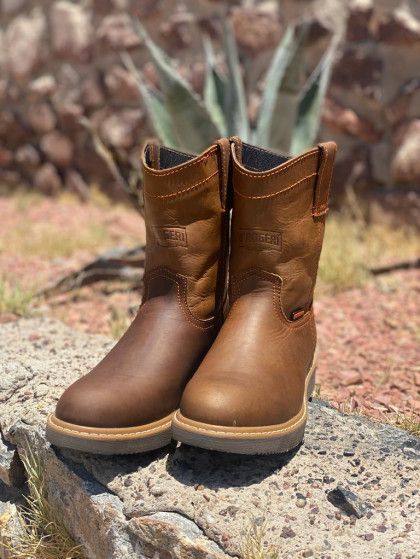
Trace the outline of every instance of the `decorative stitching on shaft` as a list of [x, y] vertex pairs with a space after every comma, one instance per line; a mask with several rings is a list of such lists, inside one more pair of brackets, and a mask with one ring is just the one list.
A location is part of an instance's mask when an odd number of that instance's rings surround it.
[[251, 199], [264, 199], [274, 197], [282, 194], [286, 192], [304, 182], [317, 175], [316, 171], [315, 173], [308, 175], [296, 182], [286, 188], [282, 190], [277, 192], [259, 196], [250, 196], [243, 194], [240, 192], [234, 187], [234, 189], [235, 193], [244, 198]]
[[[147, 282], [149, 284], [151, 278], [156, 277], [163, 277], [175, 283], [177, 288], [177, 300], [185, 319], [192, 325], [197, 328], [203, 330], [208, 330], [214, 327], [215, 317], [212, 317], [207, 321], [212, 322], [206, 326], [199, 324], [207, 319], [201, 319], [194, 316], [189, 309], [187, 297], [187, 281], [185, 278], [172, 275], [167, 269], [157, 268], [148, 273]], [[183, 297], [181, 291], [180, 281], [182, 281], [184, 290]]]
[[147, 197], [154, 198], [162, 199], [169, 198], [174, 198], [185, 193], [186, 192], [190, 191], [203, 184], [207, 182], [216, 175], [218, 174], [218, 173], [217, 169], [216, 171], [204, 179], [192, 185], [187, 188], [180, 190], [176, 191], [178, 192], [162, 195], [155, 195], [150, 193], [145, 190], [145, 194]]

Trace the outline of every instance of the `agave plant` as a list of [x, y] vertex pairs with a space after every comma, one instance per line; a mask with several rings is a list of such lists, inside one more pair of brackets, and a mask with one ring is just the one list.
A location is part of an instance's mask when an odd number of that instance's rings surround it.
[[212, 141], [222, 136], [239, 135], [242, 139], [274, 150], [295, 154], [311, 146], [314, 142], [318, 133], [322, 107], [330, 77], [336, 41], [332, 40], [316, 68], [304, 83], [303, 76], [303, 54], [307, 29], [304, 25], [298, 29], [290, 26], [284, 34], [274, 54], [265, 77], [265, 85], [258, 116], [255, 125], [251, 126], [247, 113], [245, 89], [241, 73], [237, 46], [232, 29], [226, 22], [223, 26], [224, 32], [224, 50], [226, 57], [227, 74], [223, 75], [216, 66], [213, 48], [209, 39], [204, 39], [204, 49], [207, 69], [203, 97], [199, 97], [177, 70], [173, 62], [164, 51], [155, 44], [141, 23], [137, 21], [136, 28], [144, 43], [156, 68], [160, 84], [160, 91], [148, 84], [127, 53], [122, 56], [127, 68], [134, 74], [154, 132], [164, 144], [177, 149], [193, 152], [204, 150]]

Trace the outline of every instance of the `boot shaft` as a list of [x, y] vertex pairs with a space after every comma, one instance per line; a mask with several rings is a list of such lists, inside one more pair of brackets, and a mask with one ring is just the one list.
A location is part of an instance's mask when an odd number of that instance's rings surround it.
[[299, 156], [291, 159], [248, 145], [235, 138], [232, 145], [233, 171], [233, 216], [230, 265], [231, 298], [232, 302], [240, 295], [249, 291], [261, 289], [281, 278], [281, 303], [284, 314], [290, 320], [298, 318], [311, 307], [324, 232], [325, 218], [328, 208], [328, 198], [336, 147], [333, 142], [321, 144]]
[[227, 175], [225, 154], [230, 150], [227, 140], [216, 143], [198, 157], [151, 144], [146, 147], [143, 160], [144, 178], [144, 198], [146, 233], [146, 256], [144, 301], [172, 287], [177, 283], [178, 294], [192, 316], [200, 320], [209, 320], [221, 313], [226, 289], [225, 267], [227, 240], [227, 224], [226, 197]]

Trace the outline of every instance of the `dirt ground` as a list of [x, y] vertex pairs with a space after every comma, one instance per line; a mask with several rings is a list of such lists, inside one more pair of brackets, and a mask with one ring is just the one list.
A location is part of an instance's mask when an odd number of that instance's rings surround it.
[[[0, 301], [0, 322], [16, 320], [20, 314], [43, 314], [57, 318], [77, 329], [108, 334], [118, 338], [128, 325], [139, 303], [141, 293], [128, 289], [125, 284], [100, 283], [46, 299], [34, 299], [33, 294], [90, 261], [103, 251], [116, 246], [132, 247], [144, 242], [144, 223], [135, 211], [120, 204], [113, 204], [99, 196], [95, 203], [82, 204], [70, 198], [57, 200], [28, 195], [0, 199], [0, 280], [9, 290], [14, 289], [14, 297], [27, 303], [18, 305]], [[416, 422], [420, 416], [420, 270], [413, 269], [355, 281], [355, 287], [320, 283], [316, 303], [319, 345], [318, 388], [320, 395], [345, 411], [365, 414], [380, 419], [407, 417]], [[399, 259], [398, 242], [394, 254], [387, 254], [386, 261]]]

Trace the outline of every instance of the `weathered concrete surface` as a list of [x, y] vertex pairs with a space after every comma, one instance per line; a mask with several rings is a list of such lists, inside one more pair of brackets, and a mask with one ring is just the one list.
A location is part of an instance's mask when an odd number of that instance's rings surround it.
[[30, 319], [2, 325], [0, 329], [0, 421], [6, 446], [1, 479], [9, 483], [15, 478], [19, 460], [8, 460], [15, 444], [20, 454], [28, 444], [39, 452], [44, 464], [49, 498], [61, 513], [71, 533], [84, 545], [87, 557], [94, 559], [131, 559], [146, 557], [216, 559], [229, 556], [242, 557], [249, 525], [253, 523], [263, 527], [265, 548], [279, 548], [279, 557], [355, 558], [368, 552], [370, 558], [409, 559], [415, 557], [420, 544], [415, 528], [420, 519], [419, 440], [403, 431], [355, 416], [344, 416], [318, 401], [311, 404], [311, 416], [304, 445], [295, 452], [284, 456], [246, 457], [214, 453], [176, 445], [149, 454], [121, 457], [96, 457], [68, 451], [54, 451], [45, 441], [42, 427], [62, 389], [93, 365], [111, 345], [104, 337], [74, 332], [57, 322], [40, 319]]

